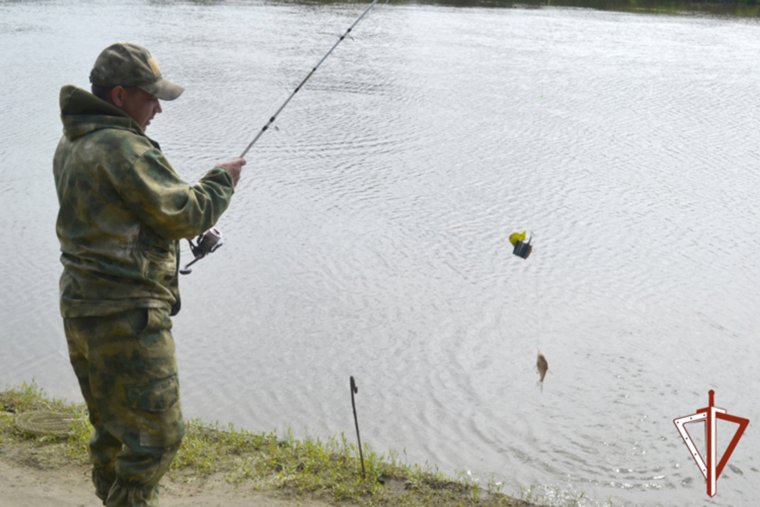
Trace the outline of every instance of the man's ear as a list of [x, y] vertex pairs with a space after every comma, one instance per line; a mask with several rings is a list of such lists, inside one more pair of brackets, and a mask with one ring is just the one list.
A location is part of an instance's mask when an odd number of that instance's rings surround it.
[[111, 103], [118, 107], [123, 107], [126, 93], [126, 88], [120, 85], [112, 87], [110, 94]]

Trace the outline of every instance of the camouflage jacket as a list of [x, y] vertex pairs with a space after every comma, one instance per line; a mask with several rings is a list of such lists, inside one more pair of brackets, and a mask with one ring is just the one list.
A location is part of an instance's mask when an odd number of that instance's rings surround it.
[[228, 206], [234, 189], [232, 179], [226, 171], [214, 167], [193, 187], [181, 180], [162, 153], [158, 144], [147, 137], [143, 131], [126, 113], [89, 93], [73, 86], [64, 86], [59, 94], [64, 132], [54, 156], [53, 169], [60, 208], [56, 228], [61, 247], [61, 259], [64, 269], [60, 280], [61, 314], [66, 318], [109, 314], [141, 307], [171, 308], [173, 314], [179, 310], [178, 269], [178, 239], [197, 235], [213, 226]]

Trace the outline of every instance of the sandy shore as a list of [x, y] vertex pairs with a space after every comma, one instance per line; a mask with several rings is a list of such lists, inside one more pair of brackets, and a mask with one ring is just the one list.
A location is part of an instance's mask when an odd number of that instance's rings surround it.
[[[89, 478], [89, 468], [81, 465], [71, 465], [41, 468], [34, 456], [14, 456], [15, 452], [6, 445], [0, 444], [0, 504], [4, 507], [95, 507], [101, 505]], [[165, 477], [162, 481], [161, 500], [162, 507], [326, 507], [330, 505], [323, 502], [299, 499], [284, 500], [251, 491], [231, 485], [219, 477], [212, 477], [201, 482], [186, 484], [170, 480]]]

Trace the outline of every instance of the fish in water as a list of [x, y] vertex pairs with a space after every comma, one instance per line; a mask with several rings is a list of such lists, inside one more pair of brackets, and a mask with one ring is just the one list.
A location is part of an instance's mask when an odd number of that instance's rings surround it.
[[539, 374], [539, 382], [543, 383], [545, 377], [548, 370], [548, 363], [545, 357], [542, 353], [538, 352], [537, 360], [536, 364], [537, 370]]

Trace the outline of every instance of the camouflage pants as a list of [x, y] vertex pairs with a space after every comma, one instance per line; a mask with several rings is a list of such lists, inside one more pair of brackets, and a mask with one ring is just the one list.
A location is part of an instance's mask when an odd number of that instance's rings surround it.
[[115, 315], [63, 319], [71, 362], [89, 411], [89, 417], [94, 429], [90, 444], [90, 454], [93, 467], [92, 476], [97, 495], [107, 507], [154, 507], [158, 505], [158, 483], [168, 468], [180, 444], [184, 431], [180, 404], [175, 352], [168, 311], [150, 308], [133, 310]]

